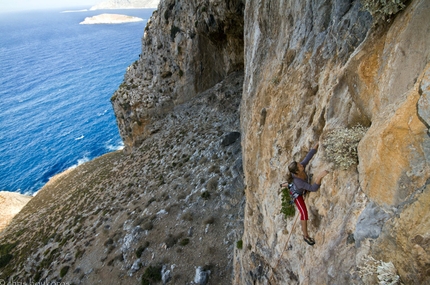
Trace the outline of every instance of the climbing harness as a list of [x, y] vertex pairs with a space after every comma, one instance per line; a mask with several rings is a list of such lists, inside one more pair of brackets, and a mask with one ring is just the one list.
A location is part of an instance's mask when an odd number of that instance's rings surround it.
[[294, 183], [289, 183], [288, 186], [291, 196], [293, 200], [293, 203], [300, 195]]
[[292, 182], [290, 183], [286, 182], [282, 182], [280, 185], [281, 189], [282, 188], [284, 184], [288, 183], [287, 186], [288, 189], [290, 193], [292, 200], [292, 204], [296, 198], [297, 199], [301, 194], [297, 189], [294, 183]]

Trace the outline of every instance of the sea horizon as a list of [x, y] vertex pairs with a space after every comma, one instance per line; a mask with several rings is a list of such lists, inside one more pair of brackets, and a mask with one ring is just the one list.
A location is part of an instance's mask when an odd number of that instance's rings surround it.
[[[102, 155], [123, 148], [123, 143], [119, 134], [110, 98], [122, 82], [127, 67], [137, 60], [141, 51], [141, 40], [146, 24], [154, 9], [127, 9], [125, 14], [142, 18], [143, 22], [116, 24], [78, 25], [84, 18], [102, 13], [107, 10], [92, 10], [72, 12], [64, 12], [66, 8], [57, 9], [22, 11], [3, 13], [0, 22], [0, 31], [4, 36], [0, 46], [1, 57], [0, 70], [4, 76], [0, 80], [0, 127], [2, 131], [0, 138], [0, 149], [2, 156], [0, 163], [0, 191], [16, 192], [28, 195], [36, 193], [53, 177]], [[122, 9], [107, 11], [121, 14]]]

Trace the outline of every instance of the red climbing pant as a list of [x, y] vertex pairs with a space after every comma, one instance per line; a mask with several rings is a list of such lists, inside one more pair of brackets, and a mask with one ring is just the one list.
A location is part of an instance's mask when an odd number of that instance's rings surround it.
[[294, 201], [297, 207], [300, 212], [300, 220], [308, 220], [308, 214], [306, 206], [302, 195], [301, 195], [294, 200]]

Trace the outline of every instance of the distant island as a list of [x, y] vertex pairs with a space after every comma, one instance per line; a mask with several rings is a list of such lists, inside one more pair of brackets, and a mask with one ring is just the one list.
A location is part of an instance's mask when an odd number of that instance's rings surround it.
[[79, 24], [116, 24], [132, 22], [136, 22], [143, 21], [143, 19], [142, 18], [125, 15], [117, 14], [102, 14], [95, 16], [91, 17], [87, 17]]
[[90, 8], [90, 10], [111, 9], [131, 9], [152, 8], [157, 8], [160, 1], [161, 0], [109, 0], [100, 3]]

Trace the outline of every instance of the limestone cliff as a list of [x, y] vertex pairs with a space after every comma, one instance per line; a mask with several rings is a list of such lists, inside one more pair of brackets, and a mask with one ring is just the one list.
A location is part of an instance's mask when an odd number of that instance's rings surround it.
[[[242, 139], [246, 190], [245, 229], [243, 240], [245, 250], [238, 252], [236, 259], [236, 284], [378, 284], [376, 265], [391, 261], [404, 284], [426, 284], [430, 282], [429, 214], [427, 210], [430, 204], [429, 170], [430, 148], [428, 106], [430, 40], [429, 1], [413, 1], [389, 23], [383, 23], [371, 28], [372, 19], [360, 7], [359, 1], [247, 1], [245, 13], [245, 78], [241, 112]], [[323, 179], [321, 189], [307, 198], [310, 221], [309, 230], [316, 240], [316, 245], [312, 247], [303, 242], [299, 223], [293, 230], [294, 218], [284, 219], [280, 212], [281, 202], [278, 194], [279, 182], [285, 180], [289, 161], [302, 159], [314, 142], [323, 139], [330, 130], [354, 126], [359, 123], [369, 128], [358, 148], [359, 164], [346, 170], [336, 169], [329, 163], [322, 146], [310, 165], [309, 172], [316, 174], [325, 169], [330, 169], [330, 174]]]
[[199, 93], [213, 86], [234, 71], [243, 70], [243, 1], [239, 0], [220, 1], [180, 1], [169, 0], [160, 2], [158, 9], [148, 23], [142, 39], [142, 52], [139, 59], [127, 69], [123, 82], [112, 98], [112, 103], [115, 111], [120, 132], [127, 149], [140, 145], [141, 141], [149, 135], [148, 124], [162, 117], [176, 105], [185, 102]]

